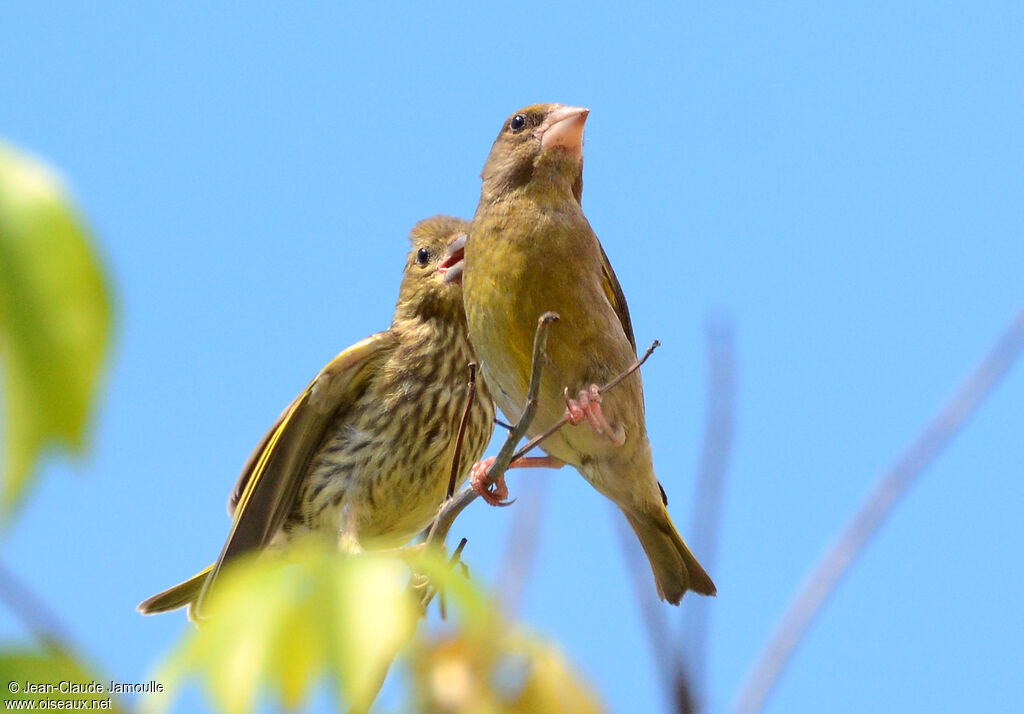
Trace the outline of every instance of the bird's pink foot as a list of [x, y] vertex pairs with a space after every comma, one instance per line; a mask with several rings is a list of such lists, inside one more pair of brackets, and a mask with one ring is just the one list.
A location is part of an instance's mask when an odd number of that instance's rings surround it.
[[615, 446], [621, 446], [625, 440], [625, 435], [621, 428], [614, 428], [604, 416], [601, 407], [601, 396], [600, 389], [596, 384], [587, 389], [579, 391], [576, 399], [570, 399], [567, 387], [564, 393], [566, 405], [566, 418], [570, 424], [577, 425], [587, 420], [597, 433], [606, 435]]
[[494, 462], [496, 457], [489, 457], [474, 464], [471, 471], [470, 482], [473, 489], [489, 504], [493, 506], [506, 506], [511, 504], [507, 501], [508, 495], [508, 490], [503, 474], [496, 479], [493, 484], [487, 482], [487, 474]]
[[[495, 461], [496, 457], [489, 457], [474, 464], [471, 471], [470, 483], [474, 490], [492, 506], [509, 506], [513, 501], [508, 501], [508, 489], [502, 473], [489, 488], [487, 480], [487, 474]], [[552, 456], [534, 457], [524, 457], [511, 461], [509, 468], [550, 468], [557, 469], [563, 467], [565, 462]]]

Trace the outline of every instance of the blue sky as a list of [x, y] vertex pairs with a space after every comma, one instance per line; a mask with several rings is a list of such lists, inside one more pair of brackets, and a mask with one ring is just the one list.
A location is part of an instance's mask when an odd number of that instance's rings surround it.
[[[139, 681], [182, 631], [183, 617], [141, 618], [132, 609], [139, 600], [210, 562], [226, 534], [225, 498], [252, 445], [307, 379], [337, 351], [389, 323], [409, 227], [436, 212], [473, 215], [480, 168], [503, 119], [521, 105], [548, 100], [588, 106], [584, 205], [628, 296], [638, 342], [665, 344], [645, 369], [648, 419], [657, 468], [681, 527], [689, 520], [706, 391], [703, 323], [711, 312], [733, 315], [737, 347], [737, 428], [726, 492], [707, 665], [711, 708], [723, 711], [798, 581], [873, 482], [946, 399], [1024, 302], [1024, 45], [1024, 7], [1019, 3], [735, 3], [614, 6], [522, 2], [486, 8], [471, 2], [432, 7], [251, 4], [9, 4], [1, 10], [0, 135], [61, 168], [95, 229], [119, 299], [118, 336], [90, 456], [81, 466], [54, 459], [3, 552], [9, 567], [35, 586], [111, 673]], [[1024, 368], [1019, 366], [907, 497], [819, 619], [770, 701], [769, 712], [1009, 711], [1024, 697], [1020, 562], [1014, 555], [1024, 503]], [[561, 643], [615, 711], [656, 711], [663, 703], [607, 505], [574, 472], [565, 471], [515, 474], [513, 492], [547, 481], [540, 551], [520, 616]], [[455, 529], [470, 539], [466, 560], [485, 583], [497, 577], [514, 511], [474, 504]], [[2, 612], [2, 632], [20, 629]]]

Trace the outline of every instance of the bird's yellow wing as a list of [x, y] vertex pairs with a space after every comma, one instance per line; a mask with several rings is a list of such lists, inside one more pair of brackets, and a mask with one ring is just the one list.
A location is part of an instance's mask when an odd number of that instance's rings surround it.
[[598, 243], [602, 261], [602, 283], [606, 296], [616, 313], [627, 337], [636, 354], [636, 344], [626, 299], [608, 258], [599, 241]]
[[[601, 255], [602, 265], [602, 285], [607, 298], [615, 311], [623, 328], [624, 332], [636, 353], [636, 344], [627, 303], [623, 292], [602, 245], [595, 236]], [[576, 202], [582, 207], [582, 192], [583, 188], [581, 168], [573, 183], [572, 190]]]
[[268, 443], [280, 427], [286, 416], [293, 410], [300, 396], [286, 407], [253, 450], [242, 469], [228, 501], [228, 514], [230, 518], [234, 519], [237, 507], [254, 472], [256, 465], [267, 447]]
[[197, 610], [200, 616], [203, 603], [224, 564], [243, 553], [268, 545], [283, 523], [293, 505], [301, 483], [301, 479], [336, 414], [347, 405], [353, 403], [365, 388], [376, 366], [394, 345], [394, 336], [388, 332], [381, 332], [367, 338], [345, 350], [332, 360], [286, 409], [257, 446], [245, 465], [229, 502], [229, 512], [233, 514], [233, 524], [226, 543], [203, 588], [197, 603]]

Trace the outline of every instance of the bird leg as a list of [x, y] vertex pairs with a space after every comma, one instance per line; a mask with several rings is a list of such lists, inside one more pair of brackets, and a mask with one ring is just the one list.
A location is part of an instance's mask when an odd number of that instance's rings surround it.
[[566, 463], [562, 460], [552, 456], [534, 457], [526, 457], [525, 456], [512, 461], [509, 468], [547, 468], [558, 469], [562, 468]]
[[[509, 492], [503, 474], [499, 475], [493, 483], [489, 483], [487, 476], [488, 472], [493, 465], [496, 457], [489, 457], [476, 463], [471, 470], [470, 483], [474, 490], [489, 504], [493, 506], [510, 506], [512, 502], [506, 500]], [[510, 463], [509, 468], [561, 468], [566, 462], [554, 457], [545, 456], [543, 457], [521, 457]]]
[[565, 389], [564, 394], [566, 405], [566, 420], [573, 425], [577, 425], [587, 420], [597, 433], [606, 435], [615, 446], [623, 446], [625, 439], [625, 434], [621, 427], [613, 427], [604, 416], [601, 407], [601, 391], [597, 384], [592, 384], [589, 389], [580, 390], [575, 400], [569, 397], [568, 388]]

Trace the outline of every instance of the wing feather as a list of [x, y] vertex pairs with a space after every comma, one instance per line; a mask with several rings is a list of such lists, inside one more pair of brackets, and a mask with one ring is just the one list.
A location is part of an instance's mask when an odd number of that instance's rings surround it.
[[627, 303], [624, 294], [602, 245], [598, 241], [602, 262], [602, 283], [606, 296], [616, 313], [627, 337], [633, 349], [636, 354], [636, 344]]
[[356, 400], [365, 387], [375, 367], [393, 346], [395, 337], [389, 332], [377, 333], [346, 349], [333, 359], [284, 411], [257, 446], [245, 464], [229, 501], [229, 512], [233, 514], [232, 528], [222, 551], [197, 601], [197, 614], [201, 615], [201, 608], [224, 564], [246, 552], [267, 546], [283, 524], [298, 493], [302, 478], [338, 411]]

